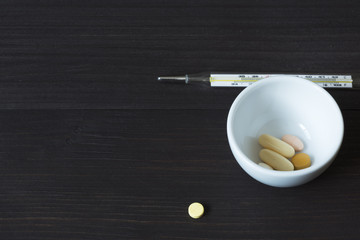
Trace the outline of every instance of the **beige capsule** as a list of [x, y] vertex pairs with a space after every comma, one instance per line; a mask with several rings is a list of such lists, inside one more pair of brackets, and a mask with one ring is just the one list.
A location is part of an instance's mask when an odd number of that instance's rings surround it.
[[264, 168], [271, 170], [273, 170], [273, 168], [267, 164], [262, 162], [260, 163], [258, 163], [258, 165]]
[[281, 155], [274, 151], [267, 149], [262, 149], [259, 153], [260, 159], [264, 162], [269, 165], [276, 170], [285, 171], [293, 171], [294, 169], [294, 165], [287, 159]]
[[263, 147], [274, 151], [278, 153], [287, 158], [290, 158], [294, 156], [295, 155], [295, 151], [293, 147], [287, 143], [277, 138], [267, 134], [262, 134], [259, 138], [259, 144]]

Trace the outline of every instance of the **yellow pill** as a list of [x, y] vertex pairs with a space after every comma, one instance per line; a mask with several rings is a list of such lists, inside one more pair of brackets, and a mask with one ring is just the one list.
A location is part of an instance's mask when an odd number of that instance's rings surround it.
[[264, 162], [272, 167], [273, 169], [283, 171], [293, 171], [294, 169], [294, 167], [292, 163], [287, 159], [281, 155], [274, 151], [267, 149], [262, 149], [259, 153], [260, 159]]
[[259, 137], [259, 144], [265, 148], [268, 149], [272, 150], [278, 153], [287, 158], [290, 158], [294, 156], [295, 152], [294, 148], [287, 143], [277, 138], [267, 134], [264, 134]]
[[309, 155], [305, 153], [297, 153], [291, 160], [295, 168], [295, 170], [298, 170], [306, 168], [311, 166], [311, 160]]
[[202, 204], [197, 202], [195, 202], [191, 204], [188, 208], [188, 213], [192, 218], [196, 219], [201, 217], [204, 213], [204, 208]]
[[273, 170], [273, 168], [267, 164], [262, 162], [260, 163], [258, 163], [258, 165], [264, 168], [268, 169]]

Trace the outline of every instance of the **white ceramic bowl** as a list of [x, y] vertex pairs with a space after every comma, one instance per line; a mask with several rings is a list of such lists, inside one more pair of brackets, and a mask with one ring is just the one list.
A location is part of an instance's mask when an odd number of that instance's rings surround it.
[[[337, 104], [328, 92], [313, 82], [296, 77], [280, 76], [261, 80], [244, 89], [234, 101], [228, 114], [227, 127], [227, 134], [232, 153], [242, 168], [255, 179], [267, 185], [278, 187], [291, 187], [301, 185], [314, 179], [327, 169], [335, 158], [340, 148], [343, 139], [344, 125], [341, 112]], [[259, 153], [262, 147], [258, 143], [258, 137], [262, 134], [269, 134], [279, 138], [286, 134], [291, 134], [299, 137], [303, 142], [305, 146], [303, 151], [311, 157], [312, 165], [306, 169], [291, 171], [278, 171], [266, 169], [256, 164], [260, 162]]]

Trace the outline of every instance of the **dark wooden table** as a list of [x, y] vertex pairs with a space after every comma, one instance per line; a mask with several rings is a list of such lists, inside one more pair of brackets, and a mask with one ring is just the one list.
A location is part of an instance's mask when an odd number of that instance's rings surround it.
[[[226, 119], [231, 104], [242, 88], [212, 88], [207, 85], [159, 84], [156, 79], [161, 75], [193, 73], [201, 71], [303, 73], [331, 73], [358, 74], [360, 70], [360, 5], [358, 1], [277, 1], [273, 0], [243, 1], [106, 1], [15, 1], [5, 0], [0, 3], [0, 239], [52, 239], [97, 239], [360, 239], [360, 154], [359, 150], [360, 118], [360, 91], [356, 89], [327, 89], [341, 107], [345, 123], [345, 135], [343, 145], [337, 159], [325, 173], [310, 183], [294, 188], [275, 188], [264, 185], [254, 180], [242, 170], [231, 153], [226, 136]], [[201, 219], [193, 220], [187, 214], [187, 206], [193, 201], [201, 201], [206, 206], [206, 213]]]

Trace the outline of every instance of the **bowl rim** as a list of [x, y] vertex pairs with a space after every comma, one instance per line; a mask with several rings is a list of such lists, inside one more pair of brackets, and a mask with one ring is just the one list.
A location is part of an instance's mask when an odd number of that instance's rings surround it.
[[[344, 135], [344, 122], [342, 114], [340, 109], [338, 105], [334, 99], [325, 89], [314, 83], [309, 80], [303, 79], [298, 77], [288, 76], [274, 76], [266, 79], [260, 80], [247, 87], [242, 91], [238, 95], [235, 99], [230, 108], [227, 119], [227, 133], [229, 144], [235, 158], [238, 162], [241, 167], [240, 161], [243, 165], [244, 164], [256, 171], [269, 176], [278, 177], [295, 177], [307, 175], [316, 172], [320, 170], [325, 166], [331, 164], [341, 147]], [[235, 112], [237, 109], [237, 107], [246, 96], [261, 87], [265, 86], [269, 84], [280, 83], [289, 83], [289, 81], [307, 85], [312, 88], [313, 88], [325, 97], [329, 99], [329, 106], [333, 106], [340, 117], [341, 124], [340, 125], [340, 136], [337, 141], [337, 148], [332, 150], [330, 158], [325, 160], [324, 162], [315, 167], [311, 167], [304, 169], [293, 171], [276, 171], [264, 168], [260, 166], [253, 161], [248, 158], [240, 149], [237, 145], [235, 139], [233, 132], [233, 126], [232, 124], [235, 117]]]

